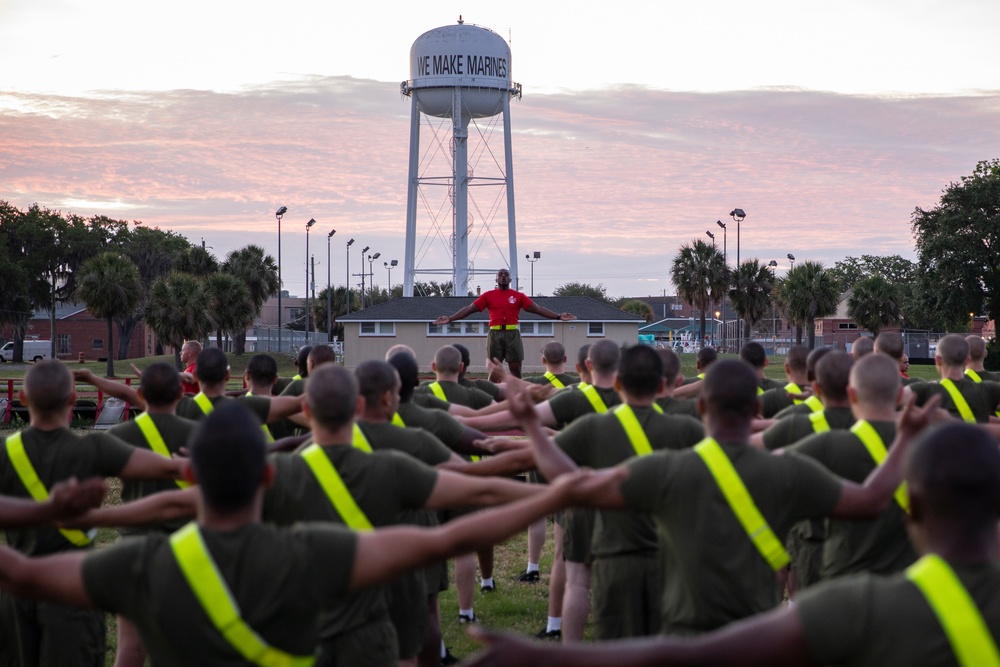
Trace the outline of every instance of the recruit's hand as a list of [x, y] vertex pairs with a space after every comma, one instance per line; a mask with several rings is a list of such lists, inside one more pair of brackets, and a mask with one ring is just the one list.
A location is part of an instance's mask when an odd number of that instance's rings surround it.
[[496, 454], [508, 451], [530, 448], [531, 444], [529, 440], [513, 440], [507, 437], [494, 436], [474, 441], [473, 444], [491, 453]]
[[473, 639], [484, 646], [484, 650], [476, 654], [462, 664], [467, 667], [501, 667], [505, 665], [528, 665], [545, 664], [543, 657], [553, 649], [538, 642], [533, 642], [509, 633], [499, 633], [489, 632], [477, 627], [471, 627], [467, 632]]
[[443, 325], [447, 324], [451, 321], [449, 316], [439, 316], [434, 322], [435, 325]]
[[911, 394], [897, 422], [897, 435], [904, 439], [910, 440], [917, 436], [924, 428], [940, 419], [938, 415], [938, 407], [941, 401], [941, 395], [932, 396], [921, 408], [916, 405], [916, 396]]
[[129, 364], [133, 371], [135, 375], [141, 377], [142, 373], [142, 370], [135, 365], [137, 364], [129, 362], [131, 363]]
[[577, 320], [576, 316], [568, 312], [564, 312], [559, 315], [559, 319], [562, 321]]
[[76, 369], [72, 370], [73, 376], [75, 381], [88, 383], [92, 384], [95, 377], [94, 373], [89, 369], [83, 368], [85, 369]]
[[96, 476], [80, 482], [74, 477], [55, 484], [50, 491], [49, 497], [55, 512], [54, 520], [69, 519], [80, 515], [93, 508], [100, 507], [108, 491], [108, 486], [104, 479]]
[[523, 425], [539, 420], [528, 391], [521, 392], [512, 392], [508, 398], [509, 408], [512, 416]]
[[486, 366], [489, 380], [498, 384], [504, 382], [507, 376], [507, 372], [502, 362], [496, 358], [487, 359]]

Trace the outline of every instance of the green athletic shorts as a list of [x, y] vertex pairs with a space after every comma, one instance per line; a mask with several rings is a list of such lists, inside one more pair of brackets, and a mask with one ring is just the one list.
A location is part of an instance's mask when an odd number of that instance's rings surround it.
[[500, 361], [515, 362], [523, 361], [524, 357], [523, 347], [519, 330], [515, 329], [499, 330], [494, 330], [490, 329], [488, 336], [488, 355], [490, 359], [496, 359]]
[[594, 559], [592, 565], [592, 583], [595, 639], [602, 641], [657, 635], [661, 629], [660, 606], [661, 584], [661, 572], [655, 552], [646, 555], [634, 554]]
[[316, 667], [341, 667], [347, 665], [362, 667], [395, 667], [398, 661], [398, 652], [397, 635], [394, 627], [387, 617], [383, 616], [376, 620], [353, 629], [343, 634], [322, 641]]
[[595, 514], [594, 510], [576, 508], [563, 511], [562, 525], [564, 529], [563, 550], [564, 561], [590, 565], [592, 561], [591, 545], [593, 537]]

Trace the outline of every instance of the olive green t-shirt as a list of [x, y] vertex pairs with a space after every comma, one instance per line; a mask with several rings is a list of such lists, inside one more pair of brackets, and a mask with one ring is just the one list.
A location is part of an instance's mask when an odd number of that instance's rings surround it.
[[[179, 453], [180, 449], [186, 446], [190, 435], [197, 426], [197, 422], [169, 414], [149, 413], [169, 452], [173, 454]], [[122, 502], [129, 502], [158, 492], [180, 488], [174, 480], [123, 480], [121, 494]], [[108, 433], [135, 447], [149, 450], [153, 450], [135, 420], [129, 420], [110, 429]], [[181, 518], [162, 524], [159, 528], [167, 532], [173, 532], [187, 523], [187, 519]], [[118, 530], [122, 535], [143, 534], [148, 530], [141, 528], [122, 528]]]
[[[354, 533], [339, 526], [313, 524], [292, 530], [252, 522], [232, 531], [223, 532], [202, 528], [201, 532], [208, 551], [241, 610], [242, 619], [270, 645], [295, 655], [312, 656], [319, 641], [320, 612], [347, 592], [355, 556], [357, 539]], [[92, 553], [84, 560], [82, 572], [85, 589], [95, 606], [128, 617], [137, 626], [152, 664], [161, 667], [200, 665], [242, 665], [247, 664], [211, 622], [180, 569], [166, 535], [152, 534], [145, 538], [129, 538], [116, 545]]]
[[[49, 490], [58, 482], [74, 477], [81, 480], [96, 476], [105, 477], [118, 476], [135, 451], [134, 447], [113, 436], [103, 432], [92, 432], [82, 436], [65, 427], [43, 431], [30, 426], [20, 432], [26, 456], [42, 484]], [[37, 556], [77, 549], [54, 526], [39, 525], [6, 530], [7, 542], [13, 548], [29, 556]], [[4, 440], [0, 438], [0, 493], [21, 498], [32, 498], [10, 460]]]
[[[578, 465], [596, 469], [612, 467], [636, 456], [637, 452], [628, 437], [619, 418], [612, 412], [601, 414], [590, 414], [577, 419], [555, 437], [555, 442]], [[659, 549], [655, 521], [648, 513], [625, 511], [600, 510], [596, 513], [592, 551], [594, 557], [610, 557], [641, 553], [654, 554]], [[653, 450], [690, 448], [704, 438], [702, 423], [688, 416], [661, 414], [649, 407], [634, 407], [633, 411]]]
[[[849, 665], [861, 667], [955, 667], [957, 661], [940, 622], [921, 591], [902, 574], [885, 577], [867, 574], [861, 574], [823, 583], [803, 592], [796, 600], [794, 610], [801, 620], [807, 645], [814, 662], [819, 665]], [[993, 562], [982, 565], [951, 565], [979, 610], [994, 641], [1000, 638], [1000, 565]]]
[[[787, 418], [778, 421], [762, 433], [765, 447], [770, 450], [778, 449], [792, 444], [817, 432], [814, 423], [811, 418], [812, 412], [808, 411], [792, 415]], [[823, 413], [831, 430], [840, 430], [849, 429], [856, 420], [850, 408], [826, 408]]]
[[[828, 519], [827, 532], [820, 575], [823, 580], [859, 572], [872, 572], [878, 574], [891, 574], [902, 571], [916, 560], [917, 555], [910, 542], [906, 530], [906, 515], [894, 498], [877, 518], [869, 520], [852, 520]], [[858, 436], [848, 430], [832, 430], [828, 432], [810, 436], [789, 448], [787, 452], [813, 458], [838, 477], [861, 484], [876, 467], [875, 462]], [[871, 422], [885, 447], [889, 449], [895, 436], [895, 424], [891, 422]]]
[[[231, 397], [227, 396], [217, 396], [209, 399], [215, 408], [222, 402], [231, 401], [240, 401], [253, 412], [261, 424], [266, 424], [269, 414], [271, 401], [270, 397], [252, 396]], [[177, 406], [176, 414], [181, 417], [195, 421], [200, 421], [207, 416], [200, 406], [195, 402], [194, 397], [185, 396]]]
[[[563, 388], [568, 387], [579, 382], [579, 376], [564, 372], [560, 373], [554, 374], [555, 378], [564, 386], [559, 388]], [[543, 375], [523, 378], [525, 382], [545, 386], [553, 385], [549, 379]]]
[[800, 400], [797, 404], [791, 396], [790, 392], [798, 394], [802, 393], [802, 387], [790, 383], [778, 388], [772, 388], [765, 391], [759, 397], [761, 404], [763, 418], [768, 419], [774, 417], [783, 410], [791, 406], [801, 404]]
[[697, 401], [693, 399], [680, 399], [669, 396], [656, 399], [656, 402], [665, 414], [682, 415], [687, 415], [701, 421], [701, 416], [697, 408]]
[[489, 395], [493, 400], [497, 400], [501, 392], [501, 387], [495, 383], [485, 379], [472, 379], [464, 377], [459, 380], [459, 385], [473, 389], [477, 389]]
[[[774, 571], [758, 551], [730, 507], [702, 458], [694, 450], [657, 452], [626, 463], [630, 474], [620, 488], [629, 509], [654, 513], [664, 539], [662, 557], [666, 565], [661, 610], [665, 632], [705, 632], [775, 607], [781, 600]], [[826, 517], [838, 502], [842, 483], [814, 461], [798, 456], [776, 456], [744, 444], [720, 443], [757, 507], [781, 543], [785, 542], [789, 529], [799, 520]]]
[[[967, 376], [953, 383], [967, 403], [975, 418], [977, 423], [987, 423], [991, 415], [995, 415], [1000, 399], [1000, 383], [985, 381], [976, 383]], [[917, 396], [918, 405], [922, 405], [934, 395], [942, 395], [941, 407], [957, 418], [962, 418], [957, 407], [946, 388], [938, 382], [924, 382], [924, 383], [909, 385], [910, 390]]]
[[421, 428], [400, 427], [387, 422], [375, 422], [359, 421], [357, 423], [373, 450], [393, 449], [403, 452], [431, 466], [435, 466], [446, 461], [451, 458], [451, 452], [437, 437]]
[[[302, 396], [305, 392], [307, 378], [300, 378], [296, 379], [291, 379], [280, 391], [279, 396]], [[278, 391], [277, 386], [274, 391]]]
[[428, 392], [422, 392], [414, 391], [410, 402], [424, 408], [439, 410], [447, 412], [450, 407], [450, 403], [438, 398], [433, 394]]
[[437, 410], [420, 406], [411, 401], [399, 404], [397, 413], [407, 427], [424, 429], [434, 435], [448, 447], [454, 449], [461, 440], [465, 432], [465, 427], [453, 417], [445, 411]]
[[[493, 397], [479, 389], [466, 387], [454, 381], [440, 381], [439, 383], [448, 403], [453, 403], [478, 410], [493, 403]], [[434, 382], [426, 382], [416, 388], [414, 393], [429, 393], [434, 395], [430, 386]]]
[[[437, 471], [406, 454], [390, 450], [377, 451], [369, 454], [348, 445], [324, 446], [323, 451], [343, 481], [353, 499], [372, 525], [378, 527], [402, 523], [406, 510], [415, 510], [423, 508], [437, 480]], [[326, 521], [343, 525], [343, 519], [302, 456], [297, 454], [280, 454], [271, 457], [276, 473], [274, 484], [268, 488], [264, 498], [263, 520], [283, 526], [288, 526], [301, 521]], [[321, 636], [327, 639], [383, 617], [388, 620], [384, 591], [379, 587], [345, 595], [332, 602], [330, 608], [324, 613]]]
[[[595, 412], [594, 407], [583, 391], [577, 387], [572, 389], [562, 390], [548, 399], [549, 404], [556, 422], [556, 428], [561, 429], [567, 424], [580, 417]], [[595, 387], [599, 396], [607, 408], [612, 408], [622, 402], [618, 392], [612, 387], [605, 388]]]

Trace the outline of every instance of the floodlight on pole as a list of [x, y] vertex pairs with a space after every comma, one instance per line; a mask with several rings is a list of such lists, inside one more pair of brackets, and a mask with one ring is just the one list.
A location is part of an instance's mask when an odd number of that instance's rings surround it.
[[526, 254], [525, 256], [526, 260], [530, 263], [531, 267], [531, 297], [534, 297], [534, 286], [533, 282], [534, 276], [533, 277], [534, 269], [534, 263], [540, 259], [541, 255], [540, 251], [535, 251], [530, 255]]
[[795, 268], [794, 267], [795, 257], [793, 254], [789, 253], [786, 255], [790, 262], [790, 270]]
[[372, 293], [372, 301], [371, 305], [374, 305], [374, 289], [375, 291], [374, 283], [373, 262], [380, 257], [380, 252], [377, 252], [373, 255], [369, 255], [368, 259], [369, 263], [369, 288]]
[[328, 342], [332, 342], [332, 299], [331, 276], [331, 241], [332, 237], [337, 231], [333, 229], [327, 234], [328, 242], [328, 264], [327, 305], [327, 322]]
[[394, 259], [389, 262], [384, 262], [384, 266], [387, 271], [387, 293], [391, 300], [391, 292], [392, 288], [391, 283], [391, 270], [398, 265], [398, 260]]
[[349, 253], [349, 249], [356, 240], [352, 238], [346, 242], [346, 260], [345, 264], [346, 270], [345, 296], [346, 308], [346, 314], [350, 314], [351, 310], [350, 285]]
[[[722, 319], [723, 323], [722, 342], [723, 349], [726, 345], [727, 333], [726, 323], [727, 325], [727, 315], [726, 311], [727, 307], [727, 300], [724, 293], [722, 303]], [[724, 230], [724, 260], [728, 272], [727, 234], [727, 225], [720, 220], [717, 220], [717, 225]]]
[[[746, 218], [746, 213], [741, 208], [736, 208], [729, 214], [737, 224], [737, 261], [736, 266], [737, 276], [739, 276], [740, 262], [740, 223]], [[738, 344], [740, 348], [742, 347], [743, 335], [743, 326], [741, 321], [739, 327]], [[739, 290], [739, 285], [737, 285], [735, 289]]]
[[309, 240], [311, 227], [316, 224], [316, 220], [312, 218], [306, 223], [307, 236], [306, 251], [306, 278], [305, 291], [306, 297], [305, 306], [305, 332], [307, 344], [310, 325], [309, 300], [310, 273], [309, 271]]
[[279, 279], [278, 298], [278, 352], [282, 352], [282, 319], [283, 315], [282, 306], [282, 285], [281, 262], [281, 221], [282, 217], [287, 211], [287, 206], [280, 206], [275, 213], [278, 225], [278, 274]]
[[366, 246], [361, 249], [360, 266], [361, 287], [360, 300], [361, 309], [364, 309], [365, 305], [365, 294], [364, 292], [365, 276], [364, 266], [365, 256], [371, 246]]

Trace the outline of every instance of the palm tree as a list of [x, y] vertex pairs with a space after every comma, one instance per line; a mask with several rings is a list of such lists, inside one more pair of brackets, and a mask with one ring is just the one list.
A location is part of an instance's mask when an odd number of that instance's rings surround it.
[[[258, 317], [265, 302], [272, 296], [277, 295], [281, 287], [274, 258], [266, 254], [262, 247], [252, 244], [230, 252], [221, 270], [241, 279], [248, 288], [253, 309], [253, 318]], [[234, 336], [235, 354], [243, 354], [245, 350], [245, 331]]]
[[900, 294], [896, 287], [879, 275], [875, 275], [856, 283], [848, 300], [848, 314], [858, 325], [868, 329], [875, 337], [883, 329], [897, 325], [901, 322], [902, 318], [900, 307]]
[[651, 306], [640, 299], [629, 299], [619, 305], [619, 309], [642, 318], [647, 322], [652, 322], [655, 315]]
[[808, 344], [811, 349], [815, 346], [815, 337], [814, 320], [818, 317], [825, 317], [835, 313], [839, 302], [838, 284], [833, 274], [824, 270], [823, 265], [817, 262], [805, 261], [789, 271], [785, 278], [779, 282], [775, 295], [780, 308], [785, 317], [797, 326], [797, 344], [801, 344], [802, 336], [802, 326], [808, 329]]
[[253, 325], [255, 317], [254, 306], [248, 286], [238, 277], [228, 273], [216, 273], [208, 276], [204, 281], [205, 288], [209, 298], [209, 315], [215, 326], [218, 347], [223, 348], [223, 332], [228, 333], [232, 339], [241, 334], [245, 337], [247, 328]]
[[137, 267], [128, 259], [114, 252], [104, 252], [86, 261], [81, 268], [76, 289], [77, 296], [86, 304], [88, 309], [97, 317], [106, 319], [108, 328], [107, 361], [106, 377], [114, 377], [113, 318], [126, 316], [134, 310], [142, 295], [142, 284]]
[[215, 257], [204, 248], [197, 246], [192, 246], [179, 255], [175, 264], [176, 270], [200, 277], [204, 277], [216, 272], [219, 270], [218, 262]]
[[700, 311], [700, 345], [704, 345], [705, 335], [705, 315], [713, 299], [721, 300], [729, 281], [729, 273], [723, 254], [712, 246], [696, 239], [693, 244], [682, 246], [678, 255], [674, 258], [671, 270], [671, 278], [681, 298], [695, 307]]
[[209, 298], [202, 282], [188, 274], [176, 272], [155, 282], [148, 293], [144, 320], [162, 342], [175, 346], [175, 364], [180, 368], [180, 348], [185, 340], [203, 338], [212, 327], [212, 322], [208, 314]]
[[756, 259], [744, 261], [731, 276], [731, 288], [728, 294], [730, 304], [743, 321], [745, 329], [745, 338], [750, 339], [752, 327], [771, 309], [771, 297], [773, 289], [773, 275], [768, 266], [762, 264]]

